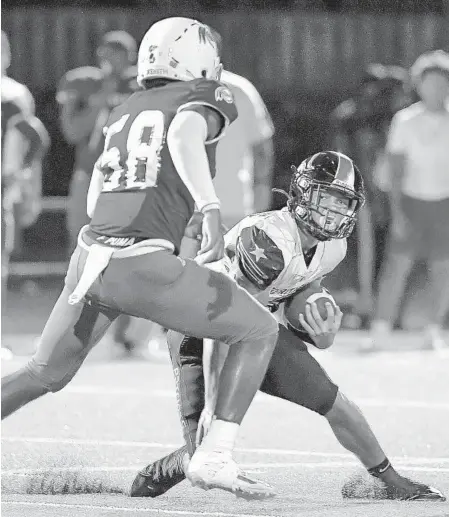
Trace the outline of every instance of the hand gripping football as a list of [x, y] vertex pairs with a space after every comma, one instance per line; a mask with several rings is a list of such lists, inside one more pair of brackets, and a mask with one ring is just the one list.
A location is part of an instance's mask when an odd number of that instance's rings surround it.
[[323, 287], [309, 286], [294, 295], [286, 301], [284, 309], [284, 315], [287, 322], [294, 329], [305, 333], [305, 331], [299, 319], [301, 312], [306, 317], [305, 309], [307, 304], [315, 302], [322, 319], [327, 319], [327, 310], [325, 304], [330, 302], [336, 309], [337, 305], [331, 294]]

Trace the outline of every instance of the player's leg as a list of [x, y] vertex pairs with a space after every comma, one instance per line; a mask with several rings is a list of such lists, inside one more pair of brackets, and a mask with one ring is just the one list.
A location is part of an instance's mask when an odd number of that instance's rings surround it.
[[167, 335], [167, 340], [174, 373], [178, 406], [185, 443], [187, 444], [150, 464], [139, 472], [133, 482], [130, 493], [131, 497], [158, 497], [185, 479], [185, 473], [188, 462], [195, 449], [195, 440], [200, 416], [204, 406], [204, 383], [202, 354], [203, 350], [203, 340], [192, 337], [187, 337], [177, 332], [169, 331]]
[[[326, 418], [335, 436], [341, 445], [357, 457], [372, 476], [377, 477], [384, 483], [383, 490], [378, 493], [379, 498], [406, 499], [438, 499], [443, 496], [439, 491], [427, 486], [410, 481], [396, 472], [389, 461], [365, 417], [356, 404], [341, 393], [318, 362], [310, 355], [305, 344], [285, 327], [281, 326], [277, 345], [265, 379], [260, 390], [269, 394], [289, 401], [316, 412]], [[360, 492], [360, 480], [352, 480], [343, 487], [343, 496], [348, 497], [356, 497]]]
[[444, 497], [439, 490], [429, 486], [409, 480], [396, 471], [387, 457], [363, 413], [356, 404], [339, 391], [331, 410], [324, 415], [331, 427], [334, 434], [341, 445], [356, 456], [366, 468], [370, 475], [378, 479], [383, 483], [377, 484], [367, 483], [365, 477], [358, 475], [346, 482], [342, 489], [342, 495], [346, 498], [406, 499], [411, 500], [444, 500]]
[[[277, 323], [269, 311], [257, 302], [245, 291], [224, 275], [198, 265], [192, 261], [185, 261], [165, 252], [156, 252], [145, 256], [128, 259], [126, 264], [119, 264], [120, 260], [112, 260], [104, 274], [104, 285], [111, 279], [108, 296], [116, 300], [117, 305], [123, 312], [154, 321], [162, 326], [191, 335], [216, 339], [232, 345], [220, 379], [223, 387], [217, 401], [217, 418], [230, 422], [241, 422], [264, 376], [275, 345], [277, 334]], [[116, 268], [122, 269], [121, 276], [125, 281], [118, 283]], [[123, 276], [123, 268], [128, 269], [128, 275]]]
[[426, 219], [426, 238], [427, 236], [426, 246], [429, 257], [428, 261], [429, 277], [429, 296], [431, 307], [431, 318], [427, 330], [427, 338], [432, 348], [437, 349], [445, 348], [447, 345], [443, 336], [443, 329], [446, 318], [449, 314], [449, 199], [444, 199], [440, 201], [428, 202], [425, 205], [427, 209], [423, 215]]
[[372, 323], [372, 342], [364, 350], [369, 351], [377, 348], [387, 339], [397, 317], [408, 277], [415, 262], [415, 258], [422, 250], [426, 229], [421, 214], [423, 207], [421, 201], [403, 195], [402, 200], [403, 213], [407, 223], [402, 235], [395, 235], [393, 226], [390, 230], [389, 242], [379, 280], [379, 288], [374, 319]]
[[[195, 483], [208, 487], [217, 486], [240, 494], [241, 486], [246, 484], [244, 480], [237, 481], [238, 472], [231, 464], [230, 456], [236, 439], [239, 426], [265, 374], [277, 338], [277, 324], [272, 315], [246, 292], [224, 275], [199, 266], [192, 261], [184, 261], [165, 252], [157, 252], [145, 256], [126, 260], [126, 266], [114, 259], [104, 274], [104, 283], [111, 286], [107, 296], [112, 297], [123, 312], [151, 320], [165, 327], [199, 337], [209, 337], [232, 345], [222, 371], [214, 421], [206, 438], [191, 460], [188, 470]], [[250, 488], [254, 496], [259, 488], [256, 484], [250, 487], [248, 482], [243, 491], [247, 495], [246, 488]], [[117, 274], [122, 275], [123, 280], [118, 290]], [[131, 272], [123, 277], [123, 268], [128, 268]], [[223, 469], [222, 461], [227, 461], [229, 468]], [[211, 457], [215, 466], [208, 462]], [[260, 491], [266, 494], [266, 487]]]
[[54, 307], [40, 338], [36, 352], [27, 365], [19, 370], [2, 378], [1, 400], [2, 404], [2, 419], [11, 414], [21, 407], [47, 393], [59, 391], [71, 380], [94, 345], [99, 341], [119, 312], [93, 306], [88, 303], [81, 303], [74, 305], [69, 305], [68, 300], [73, 288], [71, 277], [75, 276], [81, 251], [77, 247], [70, 263], [65, 286], [59, 298]]
[[415, 261], [413, 251], [402, 251], [389, 247], [386, 251], [384, 262], [379, 277], [379, 288], [376, 303], [374, 318], [371, 324], [371, 340], [362, 349], [362, 351], [373, 351], [379, 348], [389, 337], [390, 333], [397, 318], [401, 302], [405, 289], [406, 283]]
[[436, 258], [429, 261], [429, 272], [430, 276], [429, 289], [431, 294], [430, 298], [432, 303], [431, 319], [427, 328], [427, 338], [432, 348], [437, 349], [445, 348], [449, 343], [446, 343], [443, 334], [443, 330], [446, 319], [449, 313], [449, 257], [447, 258]]
[[134, 348], [134, 343], [129, 337], [129, 331], [131, 324], [132, 320], [130, 316], [122, 314], [117, 319], [113, 327], [113, 336], [114, 342], [122, 346], [126, 353], [131, 353]]

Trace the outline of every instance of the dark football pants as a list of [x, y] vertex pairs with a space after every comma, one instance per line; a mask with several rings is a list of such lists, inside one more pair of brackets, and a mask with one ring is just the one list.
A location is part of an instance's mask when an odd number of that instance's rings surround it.
[[[217, 339], [232, 344], [238, 343], [264, 345], [274, 343], [278, 332], [277, 323], [269, 311], [252, 299], [249, 294], [223, 275], [200, 266], [189, 260], [185, 261], [166, 251], [159, 251], [129, 258], [114, 258], [88, 291], [85, 304], [68, 305], [68, 298], [77, 283], [87, 257], [87, 252], [78, 245], [72, 256], [66, 278], [66, 285], [57, 302], [43, 331], [36, 353], [26, 367], [30, 376], [47, 391], [57, 391], [63, 388], [76, 373], [90, 350], [99, 341], [115, 318], [121, 313], [151, 320], [165, 327], [188, 333], [195, 336]], [[6, 402], [1, 414], [7, 415], [9, 410], [6, 406], [15, 406]], [[266, 361], [266, 359], [254, 357], [254, 361]]]
[[[289, 401], [325, 416], [333, 405], [337, 396], [338, 388], [330, 379], [325, 371], [309, 352], [305, 343], [285, 327], [280, 324], [277, 344], [260, 390], [265, 393]], [[183, 430], [184, 437], [190, 454], [193, 454], [198, 423], [204, 404], [204, 381], [202, 363], [202, 357], [203, 347], [201, 339], [187, 337], [175, 332], [169, 332], [167, 339], [174, 370], [176, 384], [178, 404]]]

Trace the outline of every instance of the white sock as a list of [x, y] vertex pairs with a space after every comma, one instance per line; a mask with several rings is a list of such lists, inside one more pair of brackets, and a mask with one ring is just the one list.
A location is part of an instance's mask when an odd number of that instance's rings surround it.
[[240, 426], [239, 424], [216, 419], [212, 421], [210, 429], [208, 433], [202, 442], [201, 447], [207, 450], [212, 450], [220, 452], [227, 452], [232, 453], [238, 434]]

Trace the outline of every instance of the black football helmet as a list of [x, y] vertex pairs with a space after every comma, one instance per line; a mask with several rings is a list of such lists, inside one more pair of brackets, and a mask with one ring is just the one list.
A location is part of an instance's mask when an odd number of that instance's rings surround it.
[[[358, 213], [365, 201], [364, 183], [360, 172], [351, 159], [342, 153], [334, 151], [327, 151], [317, 153], [303, 161], [298, 167], [292, 166], [293, 175], [291, 180], [287, 205], [289, 210], [295, 218], [298, 225], [318, 240], [322, 241], [346, 238], [351, 234], [354, 228]], [[327, 201], [333, 197], [333, 203]]]

